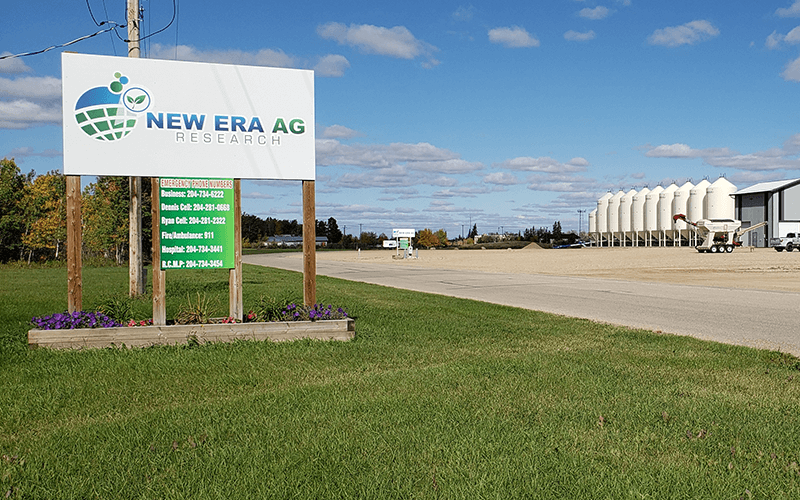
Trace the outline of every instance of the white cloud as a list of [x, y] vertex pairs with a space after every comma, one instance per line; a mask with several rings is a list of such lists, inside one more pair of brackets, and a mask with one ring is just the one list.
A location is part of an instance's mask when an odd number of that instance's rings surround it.
[[46, 125], [53, 125], [60, 124], [62, 120], [62, 115], [60, 102], [56, 104], [41, 104], [21, 99], [8, 102], [4, 101], [0, 101], [0, 129], [4, 128], [9, 129], [26, 129], [33, 126]]
[[453, 188], [437, 191], [432, 194], [432, 197], [437, 198], [473, 198], [478, 196], [478, 195], [490, 193], [492, 190], [485, 187], [460, 187], [456, 188]]
[[512, 159], [503, 161], [492, 165], [492, 168], [532, 172], [552, 173], [575, 172], [581, 172], [586, 171], [589, 165], [588, 161], [583, 158], [579, 157], [574, 158], [567, 163], [563, 163], [549, 157], [540, 157], [536, 158], [530, 157], [519, 157]]
[[791, 6], [787, 8], [778, 8], [776, 11], [776, 15], [783, 17], [800, 17], [800, 0], [794, 0]]
[[271, 195], [267, 193], [265, 193], [253, 191], [254, 192], [244, 193], [242, 195], [243, 198], [252, 199], [274, 199], [274, 196]]
[[779, 33], [775, 31], [766, 38], [765, 45], [768, 49], [773, 50], [779, 48], [782, 42], [789, 44], [795, 44], [800, 43], [800, 26], [798, 26], [785, 35]]
[[461, 174], [473, 172], [482, 169], [483, 165], [478, 162], [471, 162], [461, 159], [450, 159], [442, 161], [418, 161], [406, 164], [413, 170], [451, 174]]
[[401, 166], [412, 170], [432, 173], [455, 174], [473, 172], [482, 168], [482, 164], [461, 160], [457, 153], [425, 143], [410, 144], [406, 143], [400, 143], [369, 145], [362, 144], [346, 145], [334, 139], [317, 139], [316, 144], [317, 166], [350, 166], [373, 169], [383, 169]]
[[686, 144], [678, 143], [668, 145], [660, 145], [647, 151], [644, 156], [658, 158], [705, 158], [717, 156], [729, 156], [736, 153], [727, 148], [716, 148], [694, 149]]
[[342, 55], [331, 54], [321, 57], [320, 59], [313, 69], [318, 76], [335, 77], [341, 77], [350, 66], [349, 61]]
[[728, 148], [717, 148], [695, 149], [685, 144], [662, 145], [651, 149], [646, 152], [644, 156], [658, 158], [687, 159], [697, 158], [702, 159], [704, 163], [710, 166], [755, 172], [779, 170], [795, 170], [800, 169], [800, 160], [794, 157], [800, 152], [800, 134], [796, 134], [791, 137], [779, 148], [774, 148], [747, 154], [741, 154]]
[[318, 135], [323, 138], [330, 139], [349, 139], [363, 135], [357, 131], [351, 129], [347, 127], [340, 125], [333, 125], [328, 127], [324, 127]]
[[800, 42], [800, 26], [799, 26], [792, 29], [784, 38], [785, 43], [795, 44]]
[[792, 61], [791, 61], [785, 66], [784, 70], [781, 74], [781, 76], [784, 80], [800, 82], [800, 58], [798, 58]]
[[781, 34], [777, 33], [777, 31], [773, 31], [773, 33], [768, 36], [765, 42], [766, 47], [771, 50], [778, 48], [783, 40], [785, 36]]
[[0, 97], [15, 97], [38, 100], [61, 100], [61, 80], [53, 77], [24, 77], [13, 79], [14, 80], [0, 77]]
[[36, 152], [33, 147], [28, 146], [24, 147], [18, 147], [11, 150], [7, 156], [14, 158], [38, 157], [49, 158], [55, 158], [60, 157], [64, 154], [60, 151], [52, 149], [47, 149], [40, 152]]
[[304, 66], [295, 58], [279, 50], [263, 49], [253, 52], [238, 50], [213, 50], [203, 51], [187, 45], [167, 46], [160, 44], [154, 44], [150, 50], [150, 58], [161, 59], [200, 62], [218, 63], [291, 68]]
[[599, 20], [604, 18], [608, 16], [610, 12], [609, 9], [603, 6], [598, 6], [592, 9], [590, 8], [585, 8], [579, 11], [578, 15], [584, 18], [594, 20]]
[[648, 37], [648, 42], [652, 45], [660, 45], [670, 47], [676, 47], [682, 45], [692, 45], [720, 35], [720, 31], [709, 22], [704, 20], [695, 20], [683, 25], [664, 28], [656, 31]]
[[595, 179], [571, 175], [537, 175], [531, 177], [528, 181], [528, 189], [536, 191], [565, 192], [579, 192], [597, 188], [597, 182]]
[[[11, 74], [17, 74], [31, 72], [31, 68], [27, 66], [20, 57], [14, 58], [0, 59], [0, 73]], [[13, 55], [9, 52], [7, 51], [0, 53], [0, 56], [4, 56]]]
[[509, 27], [500, 27], [489, 30], [488, 34], [490, 42], [501, 44], [507, 47], [512, 48], [537, 47], [541, 44], [538, 39], [528, 33], [525, 29], [518, 26], [513, 26]]
[[458, 8], [452, 15], [453, 20], [466, 22], [472, 20], [473, 16], [474, 18], [475, 8], [471, 4], [467, 6], [459, 6]]
[[236, 49], [226, 50], [200, 50], [189, 45], [169, 46], [155, 43], [150, 50], [150, 58], [158, 59], [257, 66], [288, 68], [302, 68], [313, 69], [319, 77], [341, 77], [350, 66], [349, 62], [343, 55], [331, 54], [317, 57], [315, 62], [296, 56], [287, 54], [281, 50], [265, 49], [260, 49], [256, 51], [245, 51]]
[[421, 56], [428, 57], [427, 65], [433, 66], [439, 63], [431, 55], [439, 49], [418, 39], [405, 26], [397, 26], [390, 28], [371, 25], [353, 25], [347, 26], [341, 23], [332, 22], [318, 26], [317, 33], [321, 38], [333, 40], [342, 45], [356, 47], [366, 53], [386, 56], [411, 60]]
[[483, 181], [490, 184], [501, 185], [514, 185], [520, 183], [519, 179], [514, 175], [507, 172], [493, 172], [483, 178]]
[[594, 39], [596, 37], [595, 32], [591, 30], [587, 32], [578, 32], [571, 30], [564, 33], [564, 39], [571, 41], [586, 41]]

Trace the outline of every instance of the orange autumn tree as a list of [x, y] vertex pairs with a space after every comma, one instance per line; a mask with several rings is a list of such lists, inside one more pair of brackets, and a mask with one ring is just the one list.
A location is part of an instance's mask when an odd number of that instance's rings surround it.
[[426, 228], [418, 232], [417, 239], [417, 246], [428, 247], [436, 247], [443, 246], [440, 240], [437, 236], [432, 230]]
[[25, 232], [22, 236], [22, 243], [27, 247], [29, 262], [35, 251], [49, 250], [54, 252], [55, 259], [59, 258], [62, 249], [66, 241], [66, 184], [64, 175], [54, 171], [35, 178], [32, 183], [26, 186], [22, 203], [24, 207], [26, 226]]

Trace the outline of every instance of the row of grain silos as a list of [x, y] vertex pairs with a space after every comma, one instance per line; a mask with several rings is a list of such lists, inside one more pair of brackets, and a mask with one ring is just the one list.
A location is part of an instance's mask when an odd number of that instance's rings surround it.
[[596, 209], [589, 213], [589, 236], [594, 246], [695, 246], [700, 243], [694, 231], [684, 221], [673, 221], [674, 214], [685, 214], [690, 221], [694, 222], [700, 219], [734, 219], [735, 203], [732, 195], [738, 188], [722, 176], [712, 183], [705, 179], [694, 186], [690, 181], [680, 186], [673, 183], [666, 187], [657, 186], [651, 190], [646, 187], [640, 190], [619, 191], [615, 194], [607, 193], [598, 200]]

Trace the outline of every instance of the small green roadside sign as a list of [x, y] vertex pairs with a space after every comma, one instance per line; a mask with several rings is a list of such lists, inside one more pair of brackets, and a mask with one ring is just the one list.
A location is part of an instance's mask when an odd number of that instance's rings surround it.
[[160, 219], [158, 224], [161, 244], [161, 269], [215, 269], [235, 267], [234, 230], [235, 215], [234, 210], [234, 179], [178, 178], [159, 178]]

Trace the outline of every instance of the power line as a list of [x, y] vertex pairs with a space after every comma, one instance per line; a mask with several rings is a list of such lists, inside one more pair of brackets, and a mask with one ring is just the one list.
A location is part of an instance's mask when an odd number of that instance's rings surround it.
[[[109, 25], [110, 26], [91, 34], [83, 36], [66, 43], [53, 45], [44, 49], [24, 53], [0, 56], [0, 60], [41, 54], [54, 49], [66, 47], [101, 34], [112, 31], [125, 43], [129, 43], [135, 41], [122, 38], [116, 30], [119, 28], [125, 28], [128, 24], [120, 24], [109, 20], [98, 22], [94, 16], [87, 0], [87, 7], [93, 20], [97, 26]], [[177, 12], [176, 0], [172, 0], [173, 6], [173, 13], [172, 18], [166, 26], [144, 37], [140, 37], [137, 41], [142, 41], [147, 39], [166, 30], [172, 25], [176, 18]]]
[[66, 43], [51, 46], [41, 50], [17, 54], [2, 56], [0, 56], [0, 59], [7, 59], [28, 56], [40, 54], [57, 48], [62, 48], [93, 37], [109, 31], [115, 30], [118, 28], [124, 28], [126, 25], [120, 25], [111, 21], [106, 21], [105, 24], [114, 24], [112, 26], [92, 34], [81, 37]]
[[[112, 33], [108, 33], [112, 44], [112, 48], [115, 56], [117, 55], [116, 48], [114, 41], [114, 37]], [[105, 0], [103, 0], [103, 8], [105, 15], [106, 19], [108, 19], [108, 14], [106, 5]], [[91, 14], [91, 9], [90, 12]]]

